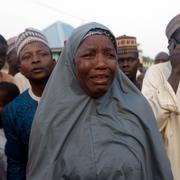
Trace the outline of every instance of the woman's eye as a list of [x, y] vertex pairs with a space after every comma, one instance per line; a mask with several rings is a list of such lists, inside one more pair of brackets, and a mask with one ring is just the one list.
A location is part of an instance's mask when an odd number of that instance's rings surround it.
[[84, 54], [80, 57], [86, 58], [93, 57], [93, 53], [87, 53], [85, 54]]
[[111, 52], [110, 56], [114, 58], [115, 57], [116, 57], [114, 53], [113, 55]]
[[106, 56], [108, 56], [110, 58], [115, 58], [117, 56], [113, 53], [107, 53]]
[[41, 56], [45, 56], [50, 55], [46, 52], [41, 52], [40, 54]]

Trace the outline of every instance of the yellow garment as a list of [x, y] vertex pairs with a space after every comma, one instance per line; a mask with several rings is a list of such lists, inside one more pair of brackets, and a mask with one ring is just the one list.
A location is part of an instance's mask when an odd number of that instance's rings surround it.
[[148, 100], [151, 105], [152, 108], [156, 117], [161, 134], [170, 160], [174, 178], [176, 180], [180, 180], [180, 169], [179, 171], [180, 165], [180, 84], [178, 87], [176, 94], [167, 80], [170, 75], [171, 71], [171, 66], [170, 62], [164, 62], [166, 63], [162, 63], [155, 65], [151, 66], [146, 73], [143, 83], [142, 90], [142, 92]]
[[21, 93], [30, 87], [30, 85], [29, 81], [24, 75], [19, 72], [20, 73], [18, 73], [14, 76], [16, 84], [18, 87]]

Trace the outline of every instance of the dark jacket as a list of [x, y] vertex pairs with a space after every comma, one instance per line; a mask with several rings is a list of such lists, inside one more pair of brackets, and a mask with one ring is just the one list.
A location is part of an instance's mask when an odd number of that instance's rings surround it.
[[26, 91], [20, 95], [14, 100], [10, 103], [4, 108], [3, 117], [3, 122], [5, 134], [7, 140], [5, 148], [5, 152], [7, 157], [7, 161], [8, 165], [7, 170], [7, 180], [25, 180], [26, 178], [26, 168], [28, 157], [28, 149], [29, 137], [33, 118], [38, 104], [35, 100], [31, 98], [28, 92], [29, 91]]

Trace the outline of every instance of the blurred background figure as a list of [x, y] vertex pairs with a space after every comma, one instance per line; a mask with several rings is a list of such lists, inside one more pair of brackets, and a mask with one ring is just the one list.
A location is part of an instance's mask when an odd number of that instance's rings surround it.
[[5, 64], [7, 55], [6, 52], [7, 54], [7, 49], [8, 47], [7, 42], [3, 36], [1, 34], [0, 36], [0, 82], [2, 81], [6, 81], [15, 83], [15, 81], [13, 77], [13, 76], [10, 75], [2, 71], [3, 68]]
[[169, 55], [165, 52], [160, 52], [155, 56], [154, 63], [155, 64], [166, 62], [169, 60]]
[[5, 151], [4, 153], [6, 139], [4, 133], [3, 129], [3, 125], [1, 117], [2, 115], [3, 107], [11, 101], [20, 94], [18, 87], [14, 84], [10, 82], [0, 82], [0, 180], [5, 180], [6, 174], [6, 160]]
[[18, 59], [16, 50], [15, 45], [17, 37], [13, 37], [7, 40], [8, 45], [7, 54], [8, 72], [8, 74], [11, 74], [13, 76], [19, 72], [19, 61]]
[[176, 15], [168, 24], [166, 28], [166, 34], [168, 41], [169, 61], [162, 63], [156, 64], [150, 67], [147, 71], [143, 81], [142, 92], [149, 102], [154, 112], [159, 128], [161, 134], [171, 163], [172, 173], [173, 171], [174, 180], [180, 180], [180, 173], [179, 169], [180, 165], [180, 109], [180, 14]]
[[137, 76], [137, 72], [140, 65], [139, 54], [137, 46], [136, 37], [123, 35], [116, 38], [118, 51], [117, 50], [118, 56], [118, 61], [120, 69], [124, 72], [129, 79], [133, 82], [138, 89], [141, 89], [141, 85], [138, 83], [136, 78]]
[[[0, 118], [1, 120], [2, 110], [3, 112], [3, 107], [11, 101], [20, 94], [20, 92], [17, 86], [14, 84], [10, 82], [0, 82]], [[0, 128], [2, 128], [2, 123], [0, 120]]]
[[13, 37], [9, 39], [8, 38], [7, 44], [8, 42], [7, 58], [8, 68], [9, 66], [8, 74], [12, 75], [13, 77], [14, 75], [15, 82], [19, 89], [21, 93], [30, 87], [30, 84], [28, 79], [20, 72], [19, 68], [20, 64], [19, 59], [17, 56], [16, 45], [15, 47], [17, 37], [15, 36]]

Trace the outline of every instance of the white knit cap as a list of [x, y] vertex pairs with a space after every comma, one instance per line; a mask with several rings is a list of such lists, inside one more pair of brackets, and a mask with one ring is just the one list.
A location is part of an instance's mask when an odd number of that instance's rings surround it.
[[20, 52], [22, 50], [24, 46], [30, 43], [35, 42], [41, 42], [48, 46], [49, 47], [47, 39], [39, 30], [32, 28], [26, 28], [28, 29], [24, 29], [26, 30], [20, 34], [19, 35], [17, 38], [16, 43], [16, 48], [18, 57]]

